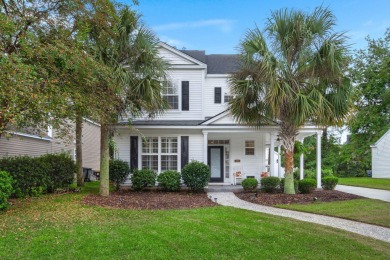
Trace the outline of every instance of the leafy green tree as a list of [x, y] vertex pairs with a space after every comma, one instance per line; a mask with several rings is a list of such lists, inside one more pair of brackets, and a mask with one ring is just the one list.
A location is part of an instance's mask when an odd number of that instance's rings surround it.
[[353, 59], [351, 74], [355, 86], [353, 98], [354, 104], [352, 115], [347, 123], [351, 133], [350, 142], [344, 149], [344, 153], [349, 159], [350, 163], [357, 165], [357, 167], [345, 166], [347, 168], [354, 168], [362, 174], [368, 169], [371, 169], [371, 150], [370, 145], [374, 144], [390, 127], [390, 28], [388, 28], [384, 36], [376, 40], [367, 37], [368, 48], [357, 51]]
[[263, 32], [257, 28], [248, 32], [240, 45], [242, 61], [241, 69], [231, 77], [231, 88], [234, 98], [230, 104], [230, 108], [233, 115], [239, 121], [258, 127], [265, 124], [272, 124], [276, 122], [279, 126], [279, 137], [285, 150], [285, 166], [286, 170], [284, 192], [294, 194], [293, 171], [294, 143], [299, 130], [307, 121], [319, 125], [329, 125], [341, 122], [348, 110], [348, 103], [351, 85], [345, 74], [345, 69], [348, 64], [346, 56], [347, 49], [345, 45], [346, 37], [341, 33], [334, 33], [335, 17], [327, 8], [318, 7], [311, 14], [300, 11], [283, 9], [272, 13], [265, 27]]
[[87, 29], [81, 21], [89, 8], [90, 0], [41, 0], [23, 1], [19, 0], [11, 1], [2, 0], [0, 7], [0, 17], [2, 22], [0, 26], [0, 84], [1, 88], [0, 103], [0, 136], [9, 127], [23, 128], [29, 126], [45, 129], [49, 125], [61, 131], [61, 137], [69, 134], [70, 126], [64, 122], [76, 122], [76, 160], [79, 186], [83, 184], [82, 163], [82, 146], [81, 142], [83, 117], [99, 118], [101, 82], [111, 78], [112, 72], [98, 62], [88, 53], [85, 38]]
[[59, 0], [28, 1], [16, 0], [11, 1], [1, 0], [0, 5], [0, 99], [0, 137], [9, 125], [22, 127], [30, 125], [45, 127], [49, 124], [59, 123], [58, 119], [67, 105], [67, 98], [63, 96], [64, 92], [59, 85], [59, 81], [51, 75], [50, 71], [40, 65], [45, 63], [32, 63], [33, 59], [38, 57], [37, 53], [48, 56], [40, 56], [43, 60], [53, 53], [42, 51], [46, 47], [40, 41], [41, 36], [56, 27], [66, 23], [70, 10], [75, 7], [77, 1]]
[[166, 64], [158, 54], [158, 38], [140, 22], [138, 14], [127, 6], [122, 6], [106, 0], [93, 2], [90, 14], [83, 21], [89, 29], [88, 34], [88, 42], [91, 52], [99, 62], [112, 69], [112, 80], [103, 82], [102, 89], [100, 117], [101, 127], [101, 162], [100, 166], [101, 178], [100, 195], [109, 196], [109, 136], [111, 125], [117, 122], [119, 116], [126, 114], [133, 116], [138, 116], [145, 113], [152, 116], [163, 111], [167, 104], [161, 96], [162, 87], [161, 80], [165, 79]]

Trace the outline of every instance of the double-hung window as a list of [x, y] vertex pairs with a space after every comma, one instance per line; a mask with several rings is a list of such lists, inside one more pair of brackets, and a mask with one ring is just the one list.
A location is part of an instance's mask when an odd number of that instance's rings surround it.
[[170, 81], [165, 81], [163, 87], [163, 89], [162, 94], [164, 99], [166, 100], [170, 107], [170, 109], [173, 109], [178, 110], [179, 108], [179, 99], [178, 88], [176, 84], [174, 82]]
[[225, 93], [224, 96], [224, 103], [229, 103], [230, 101], [233, 97], [232, 95]]
[[142, 162], [142, 168], [150, 169], [157, 172], [161, 172], [169, 170], [178, 170], [178, 137], [145, 137], [142, 142], [142, 156], [141, 154]]
[[253, 140], [246, 140], [245, 143], [245, 155], [255, 155], [255, 141]]
[[178, 142], [176, 137], [161, 137], [161, 171], [172, 170], [177, 170], [177, 164], [178, 160], [177, 156], [178, 150]]
[[158, 171], [158, 137], [147, 137], [143, 139], [142, 144], [142, 168], [150, 169], [156, 171]]

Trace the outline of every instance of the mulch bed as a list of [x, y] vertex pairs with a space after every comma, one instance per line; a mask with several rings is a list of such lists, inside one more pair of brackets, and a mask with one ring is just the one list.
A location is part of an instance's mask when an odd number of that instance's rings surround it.
[[305, 194], [296, 194], [292, 195], [280, 193], [253, 193], [239, 192], [235, 193], [236, 196], [243, 200], [254, 203], [269, 206], [280, 204], [309, 204], [315, 202], [327, 202], [348, 200], [362, 198], [362, 197], [355, 195], [338, 191], [332, 190], [323, 190], [319, 191], [314, 191], [313, 193]]
[[206, 193], [189, 193], [188, 191], [172, 192], [152, 191], [134, 192], [136, 191], [122, 191], [111, 193], [109, 197], [104, 197], [97, 195], [87, 195], [83, 200], [85, 204], [105, 207], [138, 210], [155, 210], [178, 209], [184, 209], [216, 206], [217, 204], [208, 199]]

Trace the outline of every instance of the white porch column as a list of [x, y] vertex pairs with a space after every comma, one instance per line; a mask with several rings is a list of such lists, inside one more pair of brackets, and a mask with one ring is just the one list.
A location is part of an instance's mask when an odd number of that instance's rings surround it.
[[282, 178], [281, 165], [282, 161], [281, 154], [281, 146], [279, 143], [278, 150], [278, 177], [281, 178]]
[[271, 133], [270, 136], [270, 176], [275, 176], [274, 169], [274, 158], [275, 160], [274, 156], [274, 152], [275, 144], [274, 146], [275, 141], [275, 137], [274, 133]]
[[316, 160], [317, 170], [316, 174], [317, 178], [317, 188], [322, 188], [321, 181], [321, 141], [322, 131], [318, 131], [317, 134], [317, 147]]
[[[304, 155], [302, 152], [300, 155], [300, 168], [299, 166], [300, 172], [300, 179], [301, 181], [304, 177]], [[302, 146], [304, 142], [304, 139], [301, 140]]]
[[203, 163], [207, 165], [208, 163], [208, 157], [207, 153], [208, 143], [208, 132], [203, 132], [203, 155], [204, 155], [203, 159]]

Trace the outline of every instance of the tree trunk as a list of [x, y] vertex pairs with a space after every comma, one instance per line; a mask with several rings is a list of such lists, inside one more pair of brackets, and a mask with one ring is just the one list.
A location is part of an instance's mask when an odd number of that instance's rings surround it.
[[287, 194], [295, 194], [294, 181], [293, 171], [294, 165], [294, 151], [292, 150], [286, 150], [285, 155], [285, 170], [284, 189], [284, 193]]
[[100, 169], [100, 192], [99, 192], [101, 196], [109, 196], [109, 132], [107, 120], [106, 115], [104, 115], [103, 117], [102, 115], [101, 126], [101, 147], [100, 154], [101, 152]]
[[83, 119], [81, 113], [77, 112], [76, 119], [76, 162], [77, 182], [77, 186], [84, 186], [83, 166], [82, 155], [82, 137]]
[[286, 122], [287, 123], [282, 123], [280, 132], [279, 133], [279, 137], [282, 139], [283, 145], [285, 149], [285, 170], [284, 189], [284, 193], [287, 194], [295, 194], [294, 183], [293, 169], [294, 167], [294, 150], [295, 138], [297, 135], [297, 130], [294, 124], [293, 124]]

